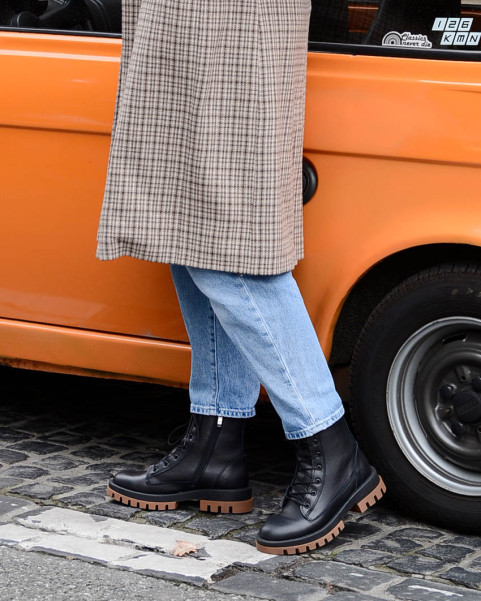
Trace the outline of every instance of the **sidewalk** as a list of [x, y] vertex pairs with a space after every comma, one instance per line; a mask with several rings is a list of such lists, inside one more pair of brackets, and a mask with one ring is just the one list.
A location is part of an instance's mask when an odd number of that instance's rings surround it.
[[[187, 419], [188, 407], [186, 392], [155, 386], [110, 382], [0, 369], [2, 380], [0, 404], [0, 512], [0, 544], [32, 558], [45, 553], [97, 564], [113, 574], [120, 570], [185, 585], [217, 599], [222, 593], [280, 601], [329, 599], [335, 601], [397, 600], [434, 601], [440, 600], [481, 601], [481, 537], [461, 535], [422, 524], [399, 512], [387, 499], [364, 515], [350, 514], [344, 531], [332, 544], [303, 556], [270, 556], [259, 553], [253, 545], [255, 534], [265, 519], [278, 508], [294, 467], [290, 446], [284, 442], [280, 427], [269, 405], [259, 406], [259, 415], [248, 423], [247, 441], [255, 503], [253, 513], [242, 515], [216, 515], [200, 513], [196, 504], [187, 503], [172, 512], [148, 512], [116, 504], [104, 496], [106, 479], [114, 472], [125, 467], [140, 468], [159, 458], [166, 448], [166, 439], [173, 428]], [[192, 543], [198, 551], [180, 558], [173, 554], [179, 540]]]

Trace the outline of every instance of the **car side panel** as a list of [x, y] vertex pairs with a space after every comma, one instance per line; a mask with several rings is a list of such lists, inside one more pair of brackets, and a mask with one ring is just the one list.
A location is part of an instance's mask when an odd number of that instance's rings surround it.
[[[95, 260], [95, 237], [105, 177], [121, 41], [86, 37], [0, 33], [0, 72], [7, 85], [0, 94], [0, 143], [3, 150], [0, 168], [3, 219], [0, 224], [0, 357], [11, 364], [24, 358], [32, 365], [59, 365], [64, 370], [93, 370], [185, 384], [189, 377], [187, 339], [167, 267], [125, 258], [106, 263]], [[295, 272], [324, 349], [328, 355], [336, 318], [351, 287], [372, 265], [393, 253], [414, 246], [439, 242], [481, 245], [479, 196], [481, 156], [480, 88], [480, 64], [309, 53], [305, 153], [318, 170], [319, 188], [305, 210], [306, 257]]]
[[0, 170], [2, 212], [0, 229], [0, 317], [24, 321], [177, 341], [187, 340], [168, 267], [125, 258], [111, 262], [100, 262], [95, 258], [97, 225], [100, 213], [107, 163], [121, 45], [119, 39], [58, 35], [0, 32], [0, 72], [2, 80], [0, 95], [0, 147], [2, 151]]
[[318, 190], [305, 209], [306, 257], [295, 272], [325, 351], [329, 353], [335, 322], [348, 292], [362, 275], [380, 260], [401, 250], [427, 244], [443, 243], [481, 245], [481, 119], [481, 63], [310, 53], [308, 61], [305, 154], [315, 166], [319, 180]]

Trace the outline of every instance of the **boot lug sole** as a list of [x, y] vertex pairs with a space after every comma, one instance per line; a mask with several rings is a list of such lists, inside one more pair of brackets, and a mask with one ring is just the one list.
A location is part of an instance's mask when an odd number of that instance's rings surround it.
[[[159, 511], [174, 510], [178, 508], [179, 503], [176, 501], [149, 501], [131, 497], [123, 493], [120, 493], [107, 486], [107, 495], [120, 503], [128, 506], [145, 510]], [[226, 513], [239, 514], [251, 512], [253, 508], [253, 498], [239, 501], [225, 501], [202, 499], [182, 499], [185, 500], [200, 500], [200, 510], [213, 513]]]
[[[331, 542], [344, 528], [344, 523], [341, 519], [327, 534], [302, 544], [290, 545], [268, 546], [256, 541], [256, 546], [259, 551], [269, 554], [282, 555], [293, 555], [315, 550]], [[373, 506], [376, 502], [380, 500], [386, 491], [386, 487], [381, 477], [379, 475], [379, 481], [376, 487], [367, 495], [361, 500], [351, 507], [352, 511], [363, 513]]]

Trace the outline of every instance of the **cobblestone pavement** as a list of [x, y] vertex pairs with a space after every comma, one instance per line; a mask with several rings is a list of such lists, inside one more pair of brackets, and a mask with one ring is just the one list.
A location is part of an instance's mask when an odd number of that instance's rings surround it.
[[[270, 405], [260, 402], [257, 417], [248, 422], [247, 439], [250, 473], [255, 496], [254, 511], [245, 515], [213, 515], [199, 512], [197, 505], [188, 503], [171, 512], [148, 512], [116, 504], [104, 496], [106, 480], [119, 469], [142, 468], [158, 459], [168, 448], [169, 433], [188, 420], [188, 392], [147, 384], [129, 383], [23, 371], [0, 367], [0, 494], [32, 501], [38, 506], [72, 509], [96, 516], [129, 522], [128, 528], [141, 523], [184, 532], [186, 537], [194, 534], [206, 540], [237, 541], [253, 545], [256, 532], [264, 520], [279, 508], [283, 493], [291, 477], [294, 465], [291, 446], [284, 440], [279, 423]], [[336, 601], [364, 601], [373, 599], [431, 601], [442, 599], [481, 600], [481, 537], [462, 535], [420, 523], [402, 513], [388, 497], [364, 515], [350, 514], [344, 531], [334, 542], [320, 550], [299, 556], [283, 557], [267, 556], [261, 561], [238, 561], [200, 582], [203, 589], [258, 598], [279, 600], [312, 599], [332, 599]]]

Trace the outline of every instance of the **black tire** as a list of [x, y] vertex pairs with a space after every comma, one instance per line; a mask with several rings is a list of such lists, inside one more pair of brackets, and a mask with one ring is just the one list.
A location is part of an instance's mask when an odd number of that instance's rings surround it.
[[408, 279], [387, 295], [375, 309], [366, 323], [355, 348], [351, 371], [351, 412], [354, 430], [366, 453], [386, 481], [388, 493], [403, 506], [425, 521], [472, 534], [481, 530], [481, 265], [449, 264], [423, 271]]

